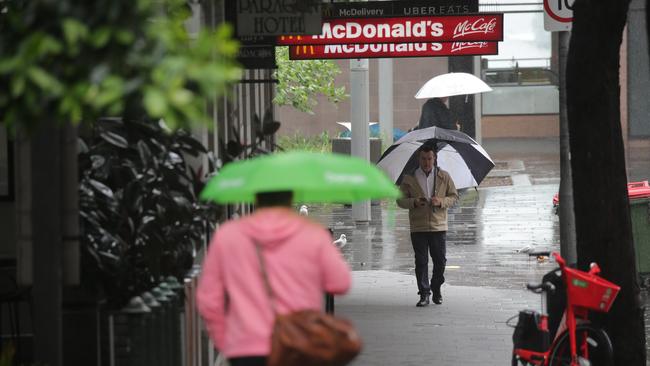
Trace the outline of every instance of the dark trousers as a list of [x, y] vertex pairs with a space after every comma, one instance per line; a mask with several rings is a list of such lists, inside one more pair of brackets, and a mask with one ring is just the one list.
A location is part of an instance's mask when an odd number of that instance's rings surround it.
[[[415, 271], [418, 288], [418, 294], [423, 295], [430, 295], [432, 289], [439, 292], [440, 286], [445, 282], [444, 274], [446, 263], [446, 231], [439, 232], [415, 232], [411, 233], [411, 240], [415, 255]], [[433, 264], [433, 269], [431, 279], [429, 283], [428, 272], [428, 259], [430, 253]]]
[[266, 366], [267, 357], [238, 357], [236, 358], [232, 358], [228, 360], [231, 366]]

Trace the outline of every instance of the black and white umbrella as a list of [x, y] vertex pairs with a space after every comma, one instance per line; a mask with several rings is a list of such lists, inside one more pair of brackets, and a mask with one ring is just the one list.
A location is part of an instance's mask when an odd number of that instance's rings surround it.
[[396, 184], [400, 184], [404, 174], [413, 172], [419, 165], [417, 151], [423, 144], [431, 145], [437, 152], [437, 166], [449, 173], [457, 189], [478, 186], [488, 173], [495, 165], [485, 150], [469, 136], [459, 131], [445, 129], [437, 127], [424, 128], [410, 132], [397, 141], [384, 152], [377, 165], [386, 172]]

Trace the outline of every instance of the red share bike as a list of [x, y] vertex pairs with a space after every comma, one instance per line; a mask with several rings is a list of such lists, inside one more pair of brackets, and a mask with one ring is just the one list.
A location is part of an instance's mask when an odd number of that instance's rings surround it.
[[[514, 347], [511, 366], [531, 365], [544, 366], [613, 366], [613, 351], [610, 339], [604, 330], [591, 324], [588, 319], [588, 311], [608, 312], [619, 291], [620, 287], [598, 276], [600, 269], [597, 264], [592, 263], [590, 270], [586, 272], [567, 267], [564, 259], [557, 253], [552, 253], [560, 268], [550, 272], [544, 276], [541, 284], [528, 284], [527, 288], [531, 291], [542, 295], [542, 313], [525, 309], [506, 323], [512, 326], [510, 322], [518, 317], [513, 336]], [[550, 334], [555, 335], [550, 343]]]

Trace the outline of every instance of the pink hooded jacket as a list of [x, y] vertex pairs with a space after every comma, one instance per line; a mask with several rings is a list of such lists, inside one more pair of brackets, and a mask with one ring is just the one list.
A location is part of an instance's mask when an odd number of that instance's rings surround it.
[[252, 215], [223, 224], [214, 235], [204, 262], [197, 292], [198, 309], [206, 323], [209, 333], [216, 346], [226, 357], [265, 356], [270, 353], [270, 340], [274, 316], [261, 274], [254, 241], [263, 247], [263, 254], [271, 286], [275, 294], [275, 302], [278, 313], [286, 313], [301, 309], [322, 309], [324, 292], [339, 294], [347, 292], [351, 284], [351, 274], [348, 266], [332, 242], [330, 234], [320, 226], [286, 208], [262, 208]]

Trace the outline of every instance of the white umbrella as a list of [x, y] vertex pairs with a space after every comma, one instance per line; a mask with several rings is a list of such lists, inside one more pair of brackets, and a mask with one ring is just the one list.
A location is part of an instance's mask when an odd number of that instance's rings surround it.
[[415, 95], [415, 99], [425, 99], [439, 97], [445, 97], [457, 95], [470, 94], [492, 91], [492, 89], [484, 82], [479, 78], [471, 74], [458, 72], [459, 73], [449, 73], [437, 76], [426, 82]]
[[[335, 122], [338, 124], [344, 127], [349, 131], [351, 131], [351, 122]], [[368, 122], [369, 127], [374, 125], [378, 123], [379, 122]]]

